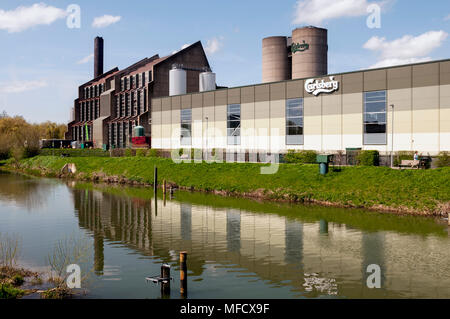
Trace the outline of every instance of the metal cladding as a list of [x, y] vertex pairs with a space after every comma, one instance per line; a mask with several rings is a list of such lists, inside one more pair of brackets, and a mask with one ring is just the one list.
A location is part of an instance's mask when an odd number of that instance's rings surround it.
[[94, 78], [96, 78], [101, 75], [103, 74], [104, 54], [104, 42], [103, 38], [99, 37], [96, 37], [94, 41]]
[[292, 79], [307, 78], [322, 76], [328, 74], [328, 62], [327, 64], [328, 53], [327, 30], [325, 29], [314, 27], [306, 27], [295, 29], [292, 34]]
[[174, 67], [176, 68], [172, 68], [169, 72], [169, 96], [172, 96], [186, 94], [187, 88], [187, 74], [185, 70], [179, 67]]
[[216, 90], [216, 74], [211, 72], [204, 72], [199, 74], [199, 91], [202, 92]]
[[262, 42], [262, 80], [264, 83], [271, 82], [281, 81], [290, 79], [291, 75], [291, 71], [289, 59], [288, 54], [288, 38], [284, 36], [274, 36], [272, 37], [264, 38]]

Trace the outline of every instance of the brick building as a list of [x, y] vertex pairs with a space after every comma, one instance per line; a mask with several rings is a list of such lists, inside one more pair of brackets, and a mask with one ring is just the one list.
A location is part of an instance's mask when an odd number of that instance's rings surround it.
[[95, 148], [107, 147], [124, 148], [131, 146], [131, 139], [136, 125], [144, 126], [146, 136], [151, 137], [151, 99], [169, 95], [169, 72], [173, 65], [181, 66], [186, 72], [186, 89], [187, 93], [199, 92], [199, 74], [211, 68], [202, 45], [200, 41], [170, 55], [163, 57], [156, 55], [150, 58], [146, 58], [122, 70], [115, 68], [105, 73], [102, 69], [103, 61], [103, 42], [102, 38], [96, 38], [94, 55], [95, 73], [100, 75], [79, 87], [79, 96], [74, 102], [72, 120], [68, 125], [67, 139], [83, 142], [91, 142]]

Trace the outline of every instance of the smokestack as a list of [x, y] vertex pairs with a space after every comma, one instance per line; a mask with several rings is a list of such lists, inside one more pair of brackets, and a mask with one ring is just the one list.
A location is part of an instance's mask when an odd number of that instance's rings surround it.
[[94, 78], [95, 78], [103, 74], [103, 68], [104, 48], [104, 42], [102, 37], [96, 37], [94, 41]]

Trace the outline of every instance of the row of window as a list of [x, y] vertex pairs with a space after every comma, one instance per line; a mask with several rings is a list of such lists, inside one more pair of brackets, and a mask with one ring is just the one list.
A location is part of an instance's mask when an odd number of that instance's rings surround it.
[[87, 99], [90, 98], [99, 97], [105, 90], [105, 85], [103, 82], [103, 84], [86, 87], [84, 89], [84, 93], [83, 98]]
[[[387, 141], [386, 136], [386, 91], [364, 92], [364, 113], [363, 117], [364, 133], [364, 145], [385, 145]], [[290, 99], [286, 101], [286, 145], [304, 145], [304, 111], [303, 98], [297, 98], [295, 99]], [[241, 145], [241, 108], [240, 104], [232, 104], [227, 106], [227, 145]], [[181, 110], [181, 145], [190, 145], [192, 141], [192, 114], [190, 109]]]
[[109, 144], [115, 148], [124, 148], [129, 146], [131, 141], [130, 140], [134, 128], [136, 124], [135, 120], [130, 122], [110, 123], [108, 128], [109, 130]]
[[149, 71], [126, 77], [122, 77], [120, 83], [120, 91], [122, 91], [139, 88], [145, 87], [147, 83], [151, 82], [152, 73], [153, 72]]
[[76, 126], [72, 127], [72, 135], [74, 140], [81, 141], [91, 141], [92, 139], [92, 126], [88, 125], [86, 131], [86, 126], [82, 125], [84, 126]]
[[85, 102], [81, 102], [79, 105], [79, 117], [80, 121], [91, 121], [97, 119], [100, 115], [100, 105], [99, 100], [95, 100], [93, 101]]
[[121, 117], [134, 116], [139, 115], [147, 111], [147, 93], [145, 88], [144, 90], [136, 91], [128, 93], [123, 93], [116, 96], [116, 117]]

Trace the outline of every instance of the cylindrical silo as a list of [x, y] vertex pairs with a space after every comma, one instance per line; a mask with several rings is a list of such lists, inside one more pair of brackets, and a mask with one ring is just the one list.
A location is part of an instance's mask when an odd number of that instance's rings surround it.
[[216, 89], [216, 74], [211, 72], [201, 72], [199, 76], [199, 90], [200, 92], [211, 91]]
[[187, 75], [186, 71], [179, 67], [173, 67], [169, 72], [169, 94], [170, 96], [187, 94], [186, 93], [187, 85]]
[[262, 42], [262, 82], [266, 83], [269, 82], [274, 82], [278, 81], [289, 80], [291, 71], [290, 68], [288, 54], [288, 47], [287, 42], [288, 38], [284, 36], [274, 36], [272, 37], [264, 38]]
[[292, 79], [307, 78], [322, 76], [328, 74], [328, 62], [327, 64], [328, 53], [327, 30], [322, 28], [312, 27], [304, 27], [295, 29], [292, 34]]

